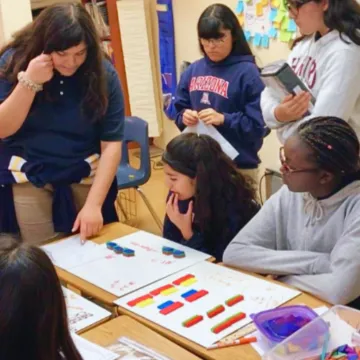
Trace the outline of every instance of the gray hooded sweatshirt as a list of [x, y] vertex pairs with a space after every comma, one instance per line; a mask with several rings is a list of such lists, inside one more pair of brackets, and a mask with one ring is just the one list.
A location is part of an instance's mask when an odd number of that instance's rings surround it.
[[360, 296], [360, 181], [354, 181], [327, 199], [317, 200], [307, 193], [294, 193], [289, 191], [288, 187], [284, 186], [267, 201], [259, 212], [236, 236], [228, 246], [223, 255], [223, 260], [225, 264], [261, 274], [269, 274], [281, 276], [279, 280], [333, 304], [347, 304]]

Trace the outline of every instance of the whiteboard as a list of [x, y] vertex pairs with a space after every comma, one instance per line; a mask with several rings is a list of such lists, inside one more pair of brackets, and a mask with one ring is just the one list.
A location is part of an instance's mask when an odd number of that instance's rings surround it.
[[[117, 300], [116, 304], [124, 308], [207, 348], [223, 338], [251, 322], [250, 315], [262, 311], [274, 308], [298, 296], [300, 292], [221, 266], [207, 262], [202, 262], [187, 269]], [[245, 313], [246, 317], [216, 335], [210, 329], [239, 312]], [[161, 314], [158, 306], [164, 305], [167, 301], [180, 302], [183, 306], [167, 315]], [[190, 303], [181, 296], [192, 290], [199, 292], [204, 289], [208, 294], [197, 300]], [[197, 281], [189, 286], [179, 285], [174, 286], [173, 282], [186, 275], [192, 275]], [[196, 315], [203, 316], [203, 320], [189, 328], [183, 327], [182, 322]], [[207, 315], [207, 311], [219, 305], [225, 306], [225, 311], [210, 319]], [[155, 295], [158, 289], [167, 285], [173, 285], [176, 291], [169, 295], [162, 293]], [[244, 300], [230, 307], [224, 302], [237, 295], [244, 295]], [[149, 294], [152, 296], [152, 300], [134, 305], [133, 301]]]
[[[127, 257], [115, 253], [107, 248], [106, 244], [99, 245], [88, 241], [83, 247], [77, 237], [69, 238], [53, 244], [44, 246], [43, 249], [48, 253], [54, 264], [65, 269], [69, 272], [119, 297], [145, 286], [202, 261], [209, 259], [209, 255], [143, 231], [139, 231], [112, 241], [123, 247], [135, 249], [135, 257]], [[162, 253], [162, 246], [171, 247], [178, 250], [184, 250], [186, 257], [178, 259]]]
[[68, 318], [69, 326], [71, 332], [78, 332], [90, 326], [108, 318], [112, 315], [110, 312], [95, 304], [86, 299], [70, 290], [62, 286], [63, 293], [65, 298], [67, 309]]

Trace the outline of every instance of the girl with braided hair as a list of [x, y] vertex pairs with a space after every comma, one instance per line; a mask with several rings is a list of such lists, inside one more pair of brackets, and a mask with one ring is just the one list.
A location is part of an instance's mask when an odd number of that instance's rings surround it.
[[344, 121], [335, 117], [318, 117], [301, 125], [296, 135], [289, 138], [280, 152], [281, 170], [285, 185], [268, 200], [256, 216], [243, 228], [226, 249], [224, 255], [224, 262], [229, 265], [263, 274], [269, 274], [277, 277], [286, 284], [291, 285], [333, 304], [347, 304], [357, 299], [360, 295], [360, 197], [359, 142], [354, 130]]
[[247, 179], [236, 169], [236, 165], [223, 152], [218, 142], [206, 135], [199, 135], [191, 133], [185, 133], [176, 137], [168, 144], [163, 156], [166, 184], [170, 191], [167, 202], [163, 236], [168, 239], [205, 252], [215, 257], [218, 261], [222, 261], [222, 256], [225, 248], [242, 227], [253, 217], [260, 207], [256, 201], [256, 195], [251, 183], [251, 178]]

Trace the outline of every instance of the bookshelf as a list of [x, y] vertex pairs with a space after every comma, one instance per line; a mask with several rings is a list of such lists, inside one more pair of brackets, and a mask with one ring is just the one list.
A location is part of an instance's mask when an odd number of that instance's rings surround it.
[[[112, 54], [114, 65], [118, 73], [121, 82], [124, 95], [125, 109], [125, 113], [127, 116], [131, 115], [131, 111], [129, 99], [129, 95], [126, 76], [125, 66], [122, 45], [121, 37], [120, 28], [118, 20], [118, 13], [117, 9], [116, 0], [98, 0], [97, 3], [104, 3], [106, 6], [106, 10], [109, 29], [109, 33], [100, 37], [103, 42], [108, 42], [112, 49]], [[92, 0], [81, 0], [84, 6], [85, 5], [92, 2]]]

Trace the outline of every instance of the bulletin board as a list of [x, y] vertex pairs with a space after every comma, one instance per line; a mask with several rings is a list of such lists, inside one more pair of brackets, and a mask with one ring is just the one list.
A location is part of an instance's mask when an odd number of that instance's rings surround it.
[[247, 41], [257, 47], [269, 48], [272, 39], [276, 39], [288, 43], [297, 37], [297, 27], [295, 21], [289, 17], [289, 14], [284, 0], [239, 0], [236, 5], [235, 12], [244, 31]]

